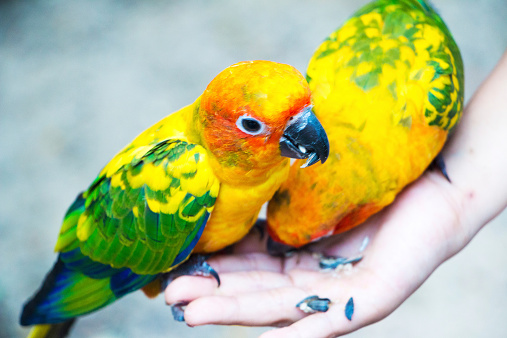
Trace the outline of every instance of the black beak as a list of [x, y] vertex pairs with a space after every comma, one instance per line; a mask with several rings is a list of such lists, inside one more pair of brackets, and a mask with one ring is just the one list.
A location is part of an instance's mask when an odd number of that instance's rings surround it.
[[294, 116], [288, 124], [280, 141], [280, 148], [282, 156], [299, 159], [309, 159], [303, 164], [302, 168], [313, 165], [320, 160], [323, 164], [329, 156], [329, 142], [324, 129], [311, 109], [310, 105]]

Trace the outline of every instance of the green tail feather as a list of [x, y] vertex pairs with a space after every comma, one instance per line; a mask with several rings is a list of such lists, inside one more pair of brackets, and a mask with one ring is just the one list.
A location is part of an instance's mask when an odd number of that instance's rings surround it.
[[[23, 309], [20, 321], [20, 325], [48, 324], [64, 322], [75, 317], [83, 315], [99, 309], [111, 303], [117, 299], [129, 293], [137, 290], [154, 280], [157, 275], [137, 275], [127, 268], [117, 269], [95, 262], [84, 256], [77, 249], [67, 253], [60, 254], [57, 261], [38, 292], [26, 303]], [[76, 271], [77, 266], [82, 272]]]

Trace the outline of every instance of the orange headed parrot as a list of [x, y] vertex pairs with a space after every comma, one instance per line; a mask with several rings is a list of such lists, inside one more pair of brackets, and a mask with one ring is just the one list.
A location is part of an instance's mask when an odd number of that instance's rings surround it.
[[[76, 317], [96, 310], [131, 292], [146, 286], [187, 259], [196, 246], [201, 253], [218, 250], [241, 239], [252, 226], [263, 203], [269, 200], [288, 175], [289, 157], [307, 159], [309, 165], [326, 160], [329, 150], [326, 134], [311, 110], [310, 90], [304, 77], [292, 66], [266, 61], [251, 61], [232, 65], [218, 75], [195, 102], [168, 116], [139, 135], [107, 164], [89, 188], [79, 195], [66, 213], [55, 248], [59, 257], [40, 289], [24, 306], [20, 321], [21, 325], [50, 324], [70, 321]], [[33, 332], [44, 335], [53, 325], [37, 325]]]
[[440, 17], [424, 0], [378, 0], [368, 4], [357, 12], [323, 42], [314, 54], [307, 69], [307, 78], [312, 92], [313, 110], [327, 132], [330, 144], [328, 163], [301, 170], [299, 160], [291, 168], [288, 180], [283, 183], [268, 205], [268, 230], [274, 241], [296, 248], [326, 236], [341, 233], [358, 225], [393, 201], [396, 195], [407, 185], [419, 177], [439, 154], [449, 134], [462, 116], [464, 83], [462, 57], [450, 32]]

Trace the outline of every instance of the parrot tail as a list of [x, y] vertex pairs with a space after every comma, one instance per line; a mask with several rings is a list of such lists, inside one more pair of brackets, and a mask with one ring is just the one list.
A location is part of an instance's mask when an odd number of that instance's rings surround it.
[[37, 293], [25, 304], [20, 319], [20, 324], [24, 326], [38, 324], [52, 324], [64, 322], [79, 315], [87, 313], [104, 306], [115, 300], [114, 295], [109, 288], [109, 279], [94, 279], [66, 267], [59, 255], [58, 259], [50, 273], [46, 277], [44, 283]]
[[43, 284], [36, 294], [24, 305], [20, 320], [22, 326], [42, 324], [54, 324], [66, 322], [78, 316], [86, 314], [101, 308], [111, 303], [117, 299], [148, 284], [157, 278], [157, 275], [137, 275], [127, 268], [116, 268], [93, 261], [88, 257], [83, 255], [78, 247], [71, 251], [60, 254], [53, 268], [46, 277]]
[[74, 318], [64, 322], [55, 324], [43, 324], [34, 326], [31, 330], [27, 338], [62, 338], [67, 337], [72, 327], [75, 322], [76, 318]]

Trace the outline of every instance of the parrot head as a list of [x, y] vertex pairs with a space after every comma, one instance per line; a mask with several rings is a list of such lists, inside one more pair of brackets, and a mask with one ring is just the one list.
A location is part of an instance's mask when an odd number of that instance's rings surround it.
[[235, 64], [227, 68], [216, 76], [207, 87], [200, 99], [198, 119], [202, 130], [204, 144], [222, 166], [239, 166], [245, 169], [266, 167], [282, 162], [283, 157], [307, 159], [305, 165], [311, 165], [319, 161], [324, 162], [329, 154], [329, 145], [326, 133], [312, 111], [310, 89], [303, 75], [292, 66], [268, 61], [249, 61]]

